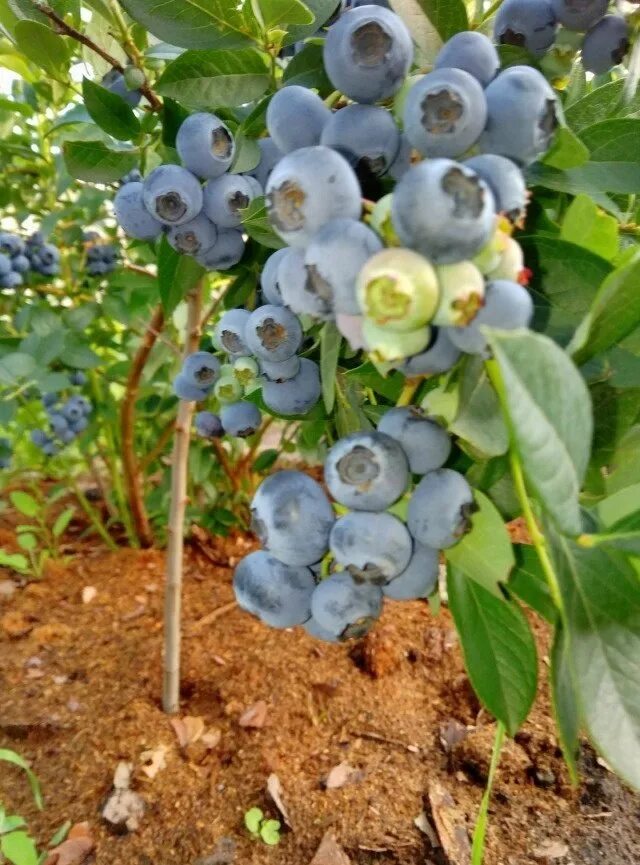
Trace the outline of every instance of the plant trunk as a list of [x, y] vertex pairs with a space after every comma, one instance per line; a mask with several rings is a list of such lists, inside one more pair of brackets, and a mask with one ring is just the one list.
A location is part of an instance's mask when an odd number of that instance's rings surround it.
[[[187, 500], [187, 474], [191, 424], [194, 407], [192, 402], [180, 401], [175, 428], [175, 435], [172, 459], [171, 497], [166, 558], [166, 588], [165, 592], [163, 709], [171, 715], [179, 710], [180, 684], [181, 602], [183, 557], [184, 517]], [[202, 284], [200, 281], [187, 295], [188, 310], [184, 350], [185, 356], [198, 349], [201, 330]]]

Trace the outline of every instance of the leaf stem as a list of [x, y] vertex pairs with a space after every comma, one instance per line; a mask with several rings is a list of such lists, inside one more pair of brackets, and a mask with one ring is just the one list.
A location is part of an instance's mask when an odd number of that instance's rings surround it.
[[409, 406], [411, 403], [421, 383], [422, 379], [420, 378], [408, 378], [405, 383], [396, 403], [397, 407]]
[[505, 725], [498, 720], [489, 770], [485, 791], [483, 795], [473, 836], [471, 865], [482, 865], [484, 856], [484, 850], [488, 817], [488, 811], [492, 789], [505, 737]]
[[75, 495], [82, 508], [95, 530], [111, 551], [118, 551], [118, 546], [108, 533], [99, 516], [75, 481], [72, 481], [72, 487]]

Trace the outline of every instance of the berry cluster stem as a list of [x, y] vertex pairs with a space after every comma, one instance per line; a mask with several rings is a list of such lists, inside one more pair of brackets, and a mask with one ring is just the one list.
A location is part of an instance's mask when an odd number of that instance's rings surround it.
[[413, 399], [421, 383], [422, 379], [420, 378], [407, 378], [407, 379], [395, 405], [398, 407], [407, 406], [411, 405]]

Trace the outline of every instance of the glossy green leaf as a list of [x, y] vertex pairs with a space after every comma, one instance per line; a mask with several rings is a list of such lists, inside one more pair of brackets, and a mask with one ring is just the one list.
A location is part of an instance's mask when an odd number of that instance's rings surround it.
[[470, 29], [465, 4], [460, 0], [419, 0], [420, 7], [439, 34], [443, 41], [447, 40], [458, 32]]
[[308, 24], [295, 24], [291, 23], [286, 29], [287, 33], [283, 40], [283, 45], [290, 45], [302, 41], [308, 37], [313, 36], [336, 11], [336, 4], [335, 0], [304, 0], [304, 4], [311, 12], [314, 17], [312, 22]]
[[30, 60], [46, 72], [59, 77], [66, 69], [69, 58], [67, 43], [60, 35], [56, 35], [47, 24], [29, 20], [23, 20], [18, 22], [15, 28], [16, 41], [21, 52]]
[[56, 519], [52, 528], [52, 533], [55, 538], [60, 538], [65, 532], [75, 513], [75, 508], [69, 507], [61, 512]]
[[589, 161], [589, 151], [587, 147], [568, 127], [560, 126], [556, 132], [551, 146], [542, 160], [544, 164], [557, 169], [568, 169], [577, 167]]
[[82, 85], [84, 104], [93, 121], [110, 135], [117, 139], [126, 141], [135, 138], [140, 132], [140, 124], [131, 107], [122, 97], [93, 82], [84, 77]]
[[40, 512], [40, 505], [34, 497], [23, 491], [13, 491], [9, 497], [11, 502], [16, 509], [22, 514], [28, 517], [34, 517]]
[[619, 247], [618, 228], [618, 222], [614, 217], [600, 210], [588, 195], [580, 194], [572, 202], [568, 208], [562, 223], [561, 234], [562, 239], [585, 248], [607, 260], [611, 260], [616, 256]]
[[13, 865], [38, 865], [39, 861], [39, 857], [35, 843], [26, 831], [18, 830], [9, 833], [0, 837], [0, 850], [9, 863]]
[[578, 696], [575, 689], [569, 640], [563, 626], [559, 625], [556, 629], [550, 656], [551, 665], [550, 674], [552, 704], [559, 735], [559, 739], [572, 782], [576, 784], [578, 780], [577, 760], [579, 751], [579, 742], [580, 720], [578, 710]]
[[217, 50], [186, 51], [166, 67], [156, 86], [159, 93], [173, 98], [185, 105], [200, 109], [210, 109], [217, 106], [236, 106], [251, 102], [263, 95], [269, 86], [270, 78], [264, 55], [254, 49], [241, 49], [233, 51]]
[[518, 544], [514, 548], [516, 563], [511, 573], [508, 585], [508, 590], [553, 625], [557, 621], [558, 612], [552, 599], [536, 550], [532, 545]]
[[126, 174], [137, 166], [139, 157], [138, 150], [112, 150], [100, 141], [66, 141], [63, 146], [63, 152], [65, 165], [70, 175], [77, 179], [93, 182], [110, 183], [118, 181]]
[[335, 400], [335, 384], [338, 359], [342, 342], [342, 337], [334, 322], [326, 322], [323, 326], [320, 338], [320, 368], [323, 399], [327, 414], [332, 412]]
[[300, 0], [254, 0], [259, 8], [264, 28], [268, 30], [285, 24], [310, 25], [314, 23], [315, 17], [309, 8]]
[[449, 427], [451, 432], [470, 444], [474, 452], [487, 457], [497, 456], [506, 452], [508, 447], [508, 436], [497, 397], [488, 379], [482, 360], [478, 357], [469, 357], [464, 366], [460, 383], [459, 404], [457, 415]]
[[596, 123], [602, 122], [603, 118], [630, 115], [637, 111], [640, 104], [640, 93], [626, 105], [620, 104], [624, 85], [623, 79], [619, 79], [592, 90], [581, 99], [569, 106], [564, 113], [567, 123], [576, 133]]
[[640, 162], [640, 119], [634, 118], [618, 118], [595, 123], [581, 131], [580, 138], [589, 150], [591, 161], [598, 162], [603, 161], [607, 162], [628, 161], [636, 154]]
[[25, 759], [15, 752], [9, 749], [0, 749], [0, 760], [11, 764], [21, 769], [25, 772], [32, 794], [36, 806], [41, 810], [44, 804], [40, 784], [35, 774]]
[[284, 71], [283, 80], [287, 85], [298, 85], [317, 90], [323, 98], [330, 94], [334, 88], [325, 72], [323, 60], [323, 45], [310, 42], [300, 51], [292, 57]]
[[158, 283], [161, 301], [166, 317], [170, 316], [178, 305], [206, 271], [193, 257], [177, 253], [169, 244], [164, 235], [160, 243], [158, 254]]
[[269, 221], [266, 210], [264, 197], [258, 197], [252, 201], [248, 207], [242, 211], [242, 221], [243, 227], [247, 234], [262, 245], [272, 249], [279, 249], [285, 246], [284, 242], [279, 238], [273, 230]]

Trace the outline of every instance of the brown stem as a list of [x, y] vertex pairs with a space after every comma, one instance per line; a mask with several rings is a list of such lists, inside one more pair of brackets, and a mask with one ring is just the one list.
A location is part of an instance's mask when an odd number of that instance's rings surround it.
[[[97, 54], [119, 72], [124, 73], [124, 68], [120, 62], [85, 35], [67, 23], [49, 6], [40, 0], [36, 0], [35, 4], [39, 11], [49, 18], [56, 26], [57, 32], [70, 37], [84, 45]], [[162, 103], [152, 90], [146, 81], [139, 89], [147, 99], [154, 110], [162, 109]]]
[[134, 432], [135, 422], [135, 409], [140, 381], [146, 363], [157, 338], [157, 335], [164, 325], [164, 312], [162, 306], [158, 305], [133, 360], [126, 383], [124, 399], [121, 408], [121, 428], [123, 471], [134, 527], [142, 546], [149, 547], [153, 544], [153, 536], [144, 502], [141, 471], [135, 450]]
[[155, 445], [145, 456], [140, 462], [140, 470], [143, 475], [152, 463], [161, 456], [172, 437], [175, 427], [175, 423], [173, 419], [163, 428], [160, 434]]
[[[187, 500], [187, 470], [191, 422], [195, 403], [180, 400], [178, 410], [172, 459], [171, 496], [166, 557], [166, 572], [164, 658], [163, 705], [166, 713], [175, 713], [179, 710], [180, 682], [181, 599], [184, 540], [184, 519]], [[202, 280], [187, 294], [187, 318], [184, 351], [185, 357], [197, 349], [201, 332], [200, 327], [202, 311]]]
[[131, 271], [147, 277], [151, 279], [157, 279], [157, 275], [143, 267], [129, 262], [125, 262], [125, 268]]
[[226, 452], [221, 442], [214, 439], [211, 443], [222, 468], [230, 483], [234, 492], [239, 492], [240, 488], [240, 484], [237, 474], [230, 465]]

